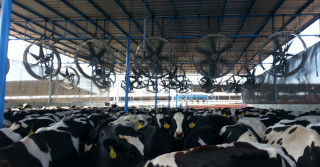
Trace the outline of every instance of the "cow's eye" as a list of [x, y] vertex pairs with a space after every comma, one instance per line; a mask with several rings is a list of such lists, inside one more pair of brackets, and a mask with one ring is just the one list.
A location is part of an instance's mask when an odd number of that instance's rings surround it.
[[126, 121], [129, 121], [129, 119], [126, 119]]

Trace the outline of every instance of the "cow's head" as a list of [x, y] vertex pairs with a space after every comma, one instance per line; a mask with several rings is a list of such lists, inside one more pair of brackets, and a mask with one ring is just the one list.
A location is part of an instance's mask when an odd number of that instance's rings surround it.
[[114, 121], [109, 123], [109, 126], [113, 126], [120, 125], [127, 127], [131, 127], [132, 128], [136, 131], [144, 127], [148, 124], [148, 119], [152, 117], [151, 116], [145, 115], [133, 115], [129, 114], [131, 115], [122, 116], [118, 119]]

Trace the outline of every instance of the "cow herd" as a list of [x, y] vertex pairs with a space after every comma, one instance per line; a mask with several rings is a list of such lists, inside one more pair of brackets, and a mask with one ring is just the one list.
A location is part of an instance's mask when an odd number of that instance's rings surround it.
[[0, 129], [0, 167], [136, 167], [252, 167], [320, 167], [320, 113], [318, 109], [308, 112], [292, 112], [281, 110], [249, 108], [249, 107], [241, 109], [227, 108], [211, 110], [207, 109], [201, 110], [175, 108], [171, 109], [163, 108], [150, 110], [141, 108], [130, 108], [128, 113], [121, 108], [69, 107], [60, 108], [54, 107], [46, 107], [39, 109], [25, 107], [5, 109], [3, 122], [4, 128]]

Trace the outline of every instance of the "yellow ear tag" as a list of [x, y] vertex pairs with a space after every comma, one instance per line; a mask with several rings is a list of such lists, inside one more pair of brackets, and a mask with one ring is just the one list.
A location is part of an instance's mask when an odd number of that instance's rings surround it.
[[189, 124], [189, 128], [194, 128], [195, 127], [195, 123], [194, 122], [190, 122]]
[[244, 116], [246, 114], [243, 112], [239, 115]]
[[166, 121], [163, 126], [165, 129], [168, 129], [170, 126]]
[[33, 127], [34, 126], [31, 126], [30, 131], [29, 130], [28, 135], [30, 135], [34, 134]]
[[138, 130], [142, 128], [142, 124], [140, 123], [139, 123], [137, 128]]
[[225, 113], [221, 116], [226, 117], [227, 115]]
[[113, 159], [117, 158], [116, 157], [116, 153], [113, 147], [111, 145], [110, 147], [110, 157]]

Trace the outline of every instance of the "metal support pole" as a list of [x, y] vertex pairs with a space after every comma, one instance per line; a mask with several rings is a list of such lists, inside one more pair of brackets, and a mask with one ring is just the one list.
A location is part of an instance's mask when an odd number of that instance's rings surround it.
[[274, 104], [277, 104], [277, 84], [276, 79], [277, 79], [274, 75], [274, 85], [273, 89], [274, 95]]
[[178, 97], [176, 92], [176, 100], [175, 98], [176, 102], [176, 107], [178, 107], [177, 103], [178, 105]]
[[241, 93], [241, 95], [242, 107], [243, 109], [244, 107], [244, 103], [243, 98]]
[[169, 89], [168, 102], [168, 108], [170, 108], [170, 102], [171, 98], [170, 93], [170, 87]]
[[207, 106], [208, 104], [209, 96], [207, 96]]
[[0, 25], [0, 128], [2, 128], [3, 124], [4, 101], [6, 86], [6, 80], [7, 60], [8, 44], [10, 25], [11, 16], [12, 0], [2, 0], [1, 8]]
[[53, 57], [52, 55], [51, 65], [50, 74], [49, 85], [48, 100], [49, 105], [51, 102], [51, 97], [52, 91], [51, 93], [52, 87], [52, 80], [53, 66]]
[[155, 86], [155, 108], [157, 108], [157, 100], [158, 86], [158, 80], [156, 77]]
[[127, 46], [126, 61], [126, 76], [124, 77], [126, 77], [125, 81], [126, 79], [125, 96], [125, 106], [124, 111], [127, 112], [128, 112], [128, 99], [129, 87], [129, 83], [130, 67], [130, 38], [127, 38]]

